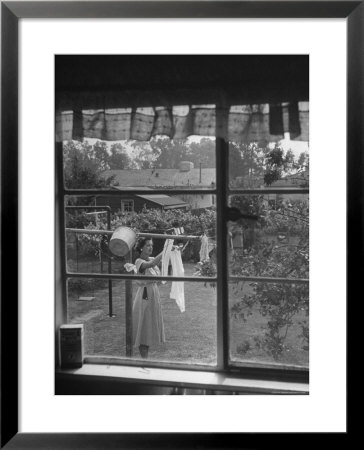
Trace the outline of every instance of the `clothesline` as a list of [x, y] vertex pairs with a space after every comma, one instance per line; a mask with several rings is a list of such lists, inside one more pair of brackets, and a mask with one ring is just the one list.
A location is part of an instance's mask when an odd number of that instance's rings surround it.
[[[160, 231], [162, 232], [174, 230], [176, 228], [184, 228], [182, 227], [172, 227], [168, 228], [153, 228], [153, 230], [157, 232]], [[215, 230], [217, 228], [215, 227], [208, 227], [210, 228], [205, 228], [203, 233], [204, 235], [205, 231], [211, 230]], [[140, 230], [140, 232], [148, 232], [148, 230]]]
[[[200, 237], [200, 238], [205, 235], [211, 238], [215, 238], [216, 237], [216, 233], [211, 234], [204, 232], [200, 235], [193, 236], [196, 237], [194, 238]], [[182, 234], [180, 235], [174, 235], [176, 239], [182, 236], [187, 236]], [[140, 236], [140, 233], [148, 233], [148, 231], [146, 230], [141, 230], [139, 233]], [[209, 228], [206, 230], [215, 230], [215, 228]], [[160, 229], [156, 231], [165, 231], [162, 229]], [[163, 236], [165, 236], [164, 234]]]
[[[140, 232], [136, 232], [138, 237], [151, 237], [165, 239], [178, 239], [197, 240], [201, 239], [205, 234], [197, 235], [188, 235], [162, 234], [154, 233]], [[101, 229], [94, 230], [90, 229], [86, 229], [66, 228], [66, 232], [71, 232], [83, 234], [97, 234], [112, 235], [115, 230], [99, 230]]]
[[[193, 239], [200, 240], [203, 235], [199, 236], [191, 235], [186, 235], [164, 234], [150, 233], [140, 232], [136, 232], [138, 237], [151, 237], [165, 239], [180, 239], [195, 240]], [[66, 232], [71, 232], [83, 234], [95, 234], [112, 235], [115, 230], [100, 230], [84, 229], [70, 228], [66, 228]]]

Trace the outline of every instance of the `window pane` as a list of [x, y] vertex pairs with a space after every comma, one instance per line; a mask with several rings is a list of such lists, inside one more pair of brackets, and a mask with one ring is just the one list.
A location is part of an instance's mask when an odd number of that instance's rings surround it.
[[247, 362], [290, 365], [295, 366], [308, 367], [309, 353], [309, 289], [308, 284], [300, 283], [293, 284], [279, 283], [262, 283], [240, 282], [238, 283], [230, 283], [229, 290], [230, 334], [230, 361], [235, 364]]
[[245, 217], [235, 222], [229, 222], [228, 258], [229, 262], [229, 274], [237, 276], [255, 276], [289, 278], [308, 278], [309, 272], [309, 199], [307, 194], [273, 194], [268, 195], [234, 195], [229, 198], [230, 206], [237, 208]]
[[254, 142], [249, 144], [232, 142], [229, 143], [229, 186], [233, 188], [256, 189], [262, 188], [266, 189], [283, 188], [281, 189], [298, 188], [307, 188], [309, 184], [309, 149], [308, 142], [297, 142], [286, 139], [276, 143], [271, 143], [259, 144]]
[[[184, 309], [174, 298], [170, 298], [172, 287], [172, 283], [154, 285], [158, 292], [147, 286], [148, 299], [143, 299], [143, 287], [132, 281], [113, 281], [89, 279], [77, 279], [73, 278], [68, 280], [68, 323], [84, 323], [84, 342], [86, 355], [110, 356], [142, 360], [138, 344], [149, 345], [148, 360], [153, 361], [211, 365], [216, 365], [216, 287], [199, 282], [182, 282], [184, 290]], [[133, 350], [131, 355], [126, 348]], [[160, 338], [166, 342], [157, 342]], [[159, 294], [159, 301], [155, 296]]]
[[68, 141], [63, 144], [64, 166], [64, 177], [65, 187], [71, 189], [106, 189], [119, 190], [165, 188], [211, 189], [216, 187], [215, 137], [190, 136], [189, 138], [172, 140], [165, 136], [155, 136], [149, 142], [130, 140], [109, 142], [93, 139], [81, 141]]
[[[153, 252], [151, 256], [155, 256], [164, 250], [167, 241], [164, 235], [176, 235], [172, 245], [180, 251], [185, 276], [216, 276], [216, 212], [213, 194], [195, 195], [185, 194], [177, 198], [163, 195], [152, 197], [148, 201], [144, 196], [134, 195], [132, 199], [134, 211], [121, 211], [120, 206], [122, 196], [99, 197], [87, 196], [67, 196], [65, 210], [66, 240], [66, 255], [67, 271], [74, 273], [127, 273], [129, 266], [125, 267], [126, 264], [134, 263], [138, 256], [135, 246], [138, 236], [152, 238]], [[113, 243], [125, 243], [126, 253], [121, 254]], [[173, 202], [184, 202], [188, 207], [174, 207]], [[168, 273], [164, 272], [165, 276], [174, 274], [169, 265]], [[118, 234], [111, 234], [118, 228]]]
[[308, 335], [309, 299], [308, 282], [300, 281], [309, 279], [309, 212], [308, 195], [294, 194], [284, 194], [271, 199], [272, 195], [237, 195], [229, 197], [230, 205], [236, 207], [244, 214], [258, 216], [257, 220], [242, 219], [236, 222], [229, 222], [229, 240], [228, 245], [229, 275], [239, 277], [263, 277], [298, 280], [296, 284], [288, 283], [255, 282], [240, 280], [231, 281], [229, 289], [230, 337], [230, 358], [233, 363], [251, 362], [258, 363], [271, 363], [304, 366], [308, 366]]

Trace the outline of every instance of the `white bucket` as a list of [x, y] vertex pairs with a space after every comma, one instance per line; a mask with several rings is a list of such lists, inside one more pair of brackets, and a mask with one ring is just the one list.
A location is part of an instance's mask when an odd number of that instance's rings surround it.
[[111, 252], [115, 255], [120, 256], [124, 256], [128, 254], [131, 250], [136, 242], [137, 236], [133, 229], [127, 227], [121, 226], [114, 231], [110, 240], [109, 244], [109, 248]]

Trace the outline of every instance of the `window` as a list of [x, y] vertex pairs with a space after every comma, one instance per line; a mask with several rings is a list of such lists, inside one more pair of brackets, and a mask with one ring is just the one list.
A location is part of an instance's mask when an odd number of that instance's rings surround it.
[[130, 212], [134, 211], [134, 204], [133, 200], [122, 200], [121, 203], [121, 211], [124, 212]]
[[[57, 169], [59, 177], [59, 228], [64, 242], [61, 260], [63, 291], [57, 298], [57, 326], [66, 322], [83, 322], [85, 328], [86, 362], [125, 364], [213, 371], [260, 378], [308, 380], [308, 183], [297, 186], [297, 178], [307, 180], [308, 160], [288, 149], [296, 138], [308, 143], [308, 58], [304, 56], [160, 57], [157, 64], [149, 57], [107, 57], [102, 65], [107, 75], [100, 75], [99, 85], [90, 84], [73, 97], [67, 84], [77, 76], [77, 66], [91, 64], [94, 57], [56, 57], [57, 115]], [[140, 272], [133, 246], [141, 236], [153, 240], [152, 256], [165, 251], [166, 237], [174, 240], [175, 252], [181, 252], [182, 272], [173, 261], [173, 279], [169, 270], [163, 273]], [[134, 346], [141, 333], [155, 333], [144, 326], [133, 312], [133, 302], [142, 308], [157, 295], [165, 300], [162, 308], [164, 332], [168, 337], [166, 345], [148, 345], [148, 358]], [[91, 207], [96, 196], [110, 206], [109, 213], [98, 226], [69, 207]], [[104, 91], [104, 79], [122, 82], [114, 92]], [[177, 68], [189, 67], [192, 58], [196, 67], [181, 81]], [[119, 199], [126, 191], [135, 195], [135, 200]], [[272, 69], [263, 81], [259, 74], [270, 65]], [[209, 70], [212, 64], [216, 69], [216, 58], [220, 58], [223, 69]], [[158, 293], [151, 288], [156, 275], [158, 279]], [[278, 66], [285, 76], [275, 77], [275, 70]], [[120, 202], [122, 216], [112, 206]], [[184, 296], [171, 292], [182, 288]], [[153, 326], [162, 327], [159, 318]], [[188, 209], [177, 206], [190, 203]], [[147, 261], [146, 249], [142, 258]]]

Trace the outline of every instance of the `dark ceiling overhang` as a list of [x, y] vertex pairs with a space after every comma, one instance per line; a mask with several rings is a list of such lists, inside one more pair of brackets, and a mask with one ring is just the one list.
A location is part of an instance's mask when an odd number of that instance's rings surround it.
[[108, 108], [140, 106], [149, 106], [210, 103], [215, 104], [235, 104], [268, 103], [296, 101], [307, 101], [309, 97], [309, 55], [56, 55], [55, 60], [55, 72], [56, 104], [64, 109], [73, 108], [76, 103], [84, 108], [104, 108], [106, 100]]

